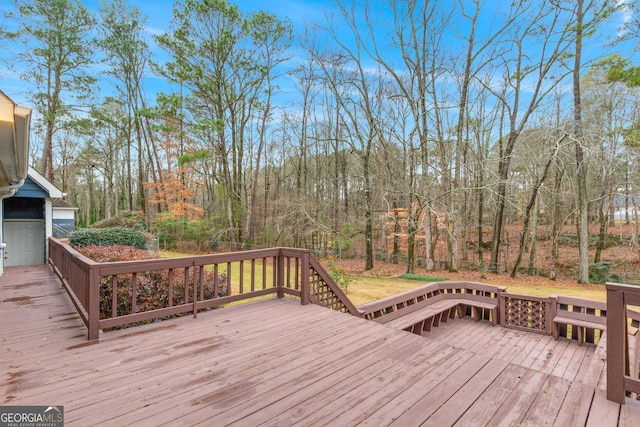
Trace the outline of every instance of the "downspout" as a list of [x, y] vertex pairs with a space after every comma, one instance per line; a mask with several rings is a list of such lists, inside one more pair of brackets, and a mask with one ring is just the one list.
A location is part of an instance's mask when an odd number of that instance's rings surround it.
[[[4, 187], [0, 187], [0, 221], [2, 221], [4, 217], [3, 208], [3, 201], [4, 199], [12, 197], [25, 182], [25, 177], [17, 183]], [[4, 267], [4, 252], [6, 247], [6, 243], [4, 241], [4, 225], [3, 221], [0, 225], [0, 277], [3, 273]]]

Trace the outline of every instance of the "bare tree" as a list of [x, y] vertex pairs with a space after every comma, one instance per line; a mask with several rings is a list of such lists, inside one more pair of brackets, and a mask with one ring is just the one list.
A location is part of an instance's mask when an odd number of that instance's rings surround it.
[[[488, 270], [497, 274], [507, 199], [507, 186], [512, 158], [518, 138], [531, 116], [545, 98], [562, 79], [556, 78], [549, 81], [548, 77], [553, 70], [560, 65], [560, 61], [565, 55], [571, 41], [570, 34], [564, 31], [566, 23], [562, 21], [563, 14], [549, 2], [544, 2], [541, 8], [534, 11], [532, 15], [522, 14], [515, 23], [513, 38], [509, 41], [511, 56], [505, 56], [504, 78], [506, 92], [495, 91], [489, 84], [485, 86], [504, 104], [507, 114], [507, 126], [508, 130], [505, 141], [499, 141], [498, 182], [496, 193], [496, 213], [494, 217], [491, 256]], [[532, 56], [525, 52], [533, 42], [540, 46], [536, 56]], [[549, 23], [544, 27], [538, 25], [539, 20]], [[526, 100], [523, 95], [525, 89], [529, 92]]]

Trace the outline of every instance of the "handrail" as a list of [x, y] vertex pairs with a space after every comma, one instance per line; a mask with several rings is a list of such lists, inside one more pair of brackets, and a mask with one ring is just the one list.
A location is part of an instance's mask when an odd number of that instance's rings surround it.
[[[98, 263], [91, 260], [61, 241], [49, 238], [50, 255], [49, 262], [71, 298], [88, 330], [88, 340], [97, 340], [101, 329], [111, 328], [168, 316], [190, 313], [196, 318], [198, 311], [212, 308], [232, 302], [273, 294], [282, 297], [286, 294], [299, 297], [302, 304], [312, 303], [359, 316], [359, 312], [318, 261], [313, 258], [308, 250], [288, 248], [275, 248], [178, 258]], [[139, 291], [154, 294], [154, 302], [148, 302], [148, 298], [140, 299]], [[157, 308], [156, 300], [160, 294], [165, 298]]]
[[[333, 307], [341, 311], [346, 312], [359, 317], [363, 317], [363, 313], [354, 305], [342, 290], [335, 282], [321, 265], [315, 258], [310, 256], [310, 264], [312, 269], [321, 280], [314, 280], [313, 283], [323, 282], [328, 289], [329, 287], [329, 292], [335, 295], [335, 299], [338, 304], [344, 307]], [[321, 290], [316, 285], [315, 289], [310, 289], [309, 293], [311, 300], [320, 301], [320, 296], [324, 294], [326, 297], [326, 291]]]
[[606, 283], [607, 293], [607, 399], [619, 403], [623, 404], [628, 393], [640, 393], [640, 380], [630, 375], [630, 359], [628, 337], [628, 318], [632, 317], [632, 321], [638, 321], [637, 311], [629, 310], [628, 306], [640, 306], [640, 287], [620, 284]]

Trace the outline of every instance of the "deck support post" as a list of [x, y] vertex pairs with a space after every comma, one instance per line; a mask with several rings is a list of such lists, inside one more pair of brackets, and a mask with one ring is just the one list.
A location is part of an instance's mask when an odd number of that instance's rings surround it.
[[546, 305], [545, 310], [546, 314], [545, 317], [545, 329], [548, 334], [551, 335], [553, 334], [553, 320], [556, 316], [557, 312], [557, 296], [553, 295], [549, 297], [549, 300], [544, 304]]
[[306, 251], [301, 254], [301, 297], [301, 305], [305, 305], [309, 304], [310, 296], [310, 256], [309, 251]]
[[627, 352], [625, 335], [627, 334], [626, 321], [626, 314], [624, 298], [624, 293], [622, 292], [607, 288], [607, 347], [606, 351], [607, 357], [606, 365], [607, 383], [607, 399], [622, 404], [624, 403], [626, 394], [624, 384], [625, 362], [625, 355]]
[[280, 249], [277, 259], [277, 275], [276, 277], [277, 281], [276, 285], [277, 287], [277, 298], [284, 298], [284, 277], [285, 273], [284, 266], [284, 255]]
[[98, 266], [90, 266], [87, 274], [88, 278], [88, 311], [88, 340], [90, 341], [99, 339], [99, 328], [100, 306], [100, 277], [98, 273]]

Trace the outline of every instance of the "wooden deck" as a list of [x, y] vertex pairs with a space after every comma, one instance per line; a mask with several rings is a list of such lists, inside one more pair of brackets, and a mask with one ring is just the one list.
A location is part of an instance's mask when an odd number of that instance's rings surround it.
[[457, 319], [420, 336], [313, 305], [302, 306], [296, 298], [271, 299], [199, 314], [197, 319], [189, 317], [103, 334], [99, 343], [86, 342], [86, 329], [54, 276], [46, 266], [8, 268], [0, 279], [0, 389], [3, 405], [64, 405], [67, 426], [111, 425], [327, 425], [338, 426], [363, 425], [470, 425], [592, 425], [596, 426], [639, 425], [640, 407], [634, 400], [621, 405], [605, 400], [603, 348], [587, 344], [579, 348], [575, 342], [491, 326], [486, 322]]

